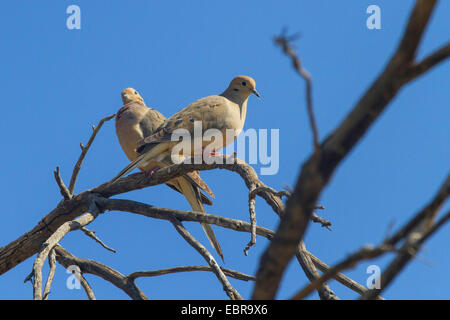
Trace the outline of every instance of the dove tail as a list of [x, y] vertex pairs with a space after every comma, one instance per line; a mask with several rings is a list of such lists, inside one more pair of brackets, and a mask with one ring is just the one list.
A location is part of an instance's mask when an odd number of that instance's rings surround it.
[[201, 225], [204, 231], [207, 236], [210, 243], [216, 251], [217, 253], [221, 258], [224, 263], [225, 263], [222, 251], [217, 239], [216, 238], [213, 230], [211, 226], [212, 225], [201, 223]]
[[110, 183], [114, 183], [115, 182], [123, 176], [127, 174], [136, 168], [144, 158], [144, 155], [140, 155], [133, 161], [129, 164], [114, 177], [110, 182]]
[[[189, 182], [185, 177], [178, 178], [178, 181], [180, 186], [183, 193], [194, 211], [203, 212], [201, 213], [206, 213], [201, 202], [201, 194], [199, 188]], [[221, 248], [212, 228], [211, 225], [204, 223], [200, 223], [203, 229], [207, 236], [210, 243], [217, 253], [221, 258], [223, 262], [225, 262]]]
[[123, 176], [130, 172], [140, 165], [140, 164], [157, 156], [168, 149], [170, 144], [166, 143], [160, 143], [151, 149], [147, 151], [147, 152], [140, 155], [133, 161], [128, 165], [111, 180], [110, 183], [114, 183], [115, 182]]

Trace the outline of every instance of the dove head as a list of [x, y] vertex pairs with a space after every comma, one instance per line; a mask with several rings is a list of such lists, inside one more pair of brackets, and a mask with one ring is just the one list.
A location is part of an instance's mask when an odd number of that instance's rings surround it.
[[127, 88], [122, 91], [121, 95], [123, 103], [125, 104], [136, 101], [144, 102], [143, 98], [140, 95], [135, 89], [131, 88]]
[[248, 76], [236, 76], [230, 83], [226, 91], [225, 92], [227, 95], [245, 100], [252, 94], [255, 94], [259, 99], [260, 95], [256, 90], [256, 85], [255, 80]]

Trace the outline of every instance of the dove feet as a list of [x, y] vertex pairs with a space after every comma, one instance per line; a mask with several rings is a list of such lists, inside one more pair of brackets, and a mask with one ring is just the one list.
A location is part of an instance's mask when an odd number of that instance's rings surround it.
[[153, 175], [154, 173], [160, 169], [160, 167], [156, 166], [154, 167], [153, 167], [147, 171], [145, 172], [148, 177], [154, 176]]

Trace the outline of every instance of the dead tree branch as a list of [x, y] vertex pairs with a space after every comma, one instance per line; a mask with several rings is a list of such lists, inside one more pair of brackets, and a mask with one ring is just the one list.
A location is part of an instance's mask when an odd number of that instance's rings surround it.
[[438, 214], [440, 209], [444, 203], [450, 196], [450, 174], [442, 185], [437, 193], [427, 206], [417, 213], [413, 219], [409, 222], [393, 236], [384, 242], [390, 245], [396, 244], [405, 239], [397, 255], [381, 276], [381, 280], [380, 289], [373, 289], [363, 295], [360, 299], [372, 299], [386, 289], [394, 279], [416, 255], [425, 241], [448, 221], [449, 217], [449, 212], [445, 215], [436, 223], [434, 223], [435, 219]]
[[116, 250], [108, 246], [100, 239], [95, 235], [95, 231], [90, 230], [84, 227], [81, 227], [80, 230], [84, 232], [87, 236], [92, 238], [93, 239], [98, 243], [104, 248], [111, 252], [116, 253]]
[[[147, 296], [139, 289], [132, 279], [130, 279], [119, 272], [101, 263], [92, 260], [88, 260], [76, 257], [59, 245], [55, 246], [56, 259], [60, 264], [66, 268], [72, 265], [76, 265], [80, 268], [81, 274], [92, 274], [100, 277], [109, 282], [126, 293], [131, 298], [135, 300], [148, 300]], [[90, 298], [95, 298], [92, 291], [89, 286], [87, 293]]]
[[[439, 223], [432, 227], [429, 222], [437, 215], [439, 209], [450, 195], [450, 174], [428, 205], [420, 211], [397, 232], [391, 237], [387, 239], [380, 245], [376, 247], [364, 247], [352, 254], [332, 268], [325, 272], [320, 278], [316, 279], [294, 296], [293, 299], [303, 299], [325, 282], [334, 277], [340, 271], [353, 267], [361, 261], [376, 258], [387, 252], [398, 252], [397, 256], [381, 277], [381, 289], [368, 290], [363, 293], [362, 299], [373, 299], [377, 297], [414, 256], [417, 252], [421, 245], [427, 238], [447, 221], [448, 217], [444, 216]], [[405, 244], [399, 249], [394, 246], [405, 238]]]
[[[120, 194], [164, 183], [174, 178], [178, 177], [195, 170], [203, 170], [224, 169], [238, 173], [242, 178], [247, 186], [267, 187], [264, 183], [260, 181], [254, 169], [242, 160], [236, 159], [234, 163], [226, 163], [226, 157], [224, 156], [221, 164], [219, 159], [214, 164], [180, 164], [161, 169], [149, 176], [144, 173], [133, 174], [119, 180], [115, 184], [106, 183], [81, 193], [68, 200], [64, 200], [59, 203], [55, 209], [42, 218], [34, 228], [15, 240], [0, 249], [0, 275], [4, 273], [39, 251], [42, 245], [62, 224], [75, 219], [87, 211], [90, 203], [91, 196], [102, 197], [108, 198]], [[272, 208], [279, 215], [283, 214], [284, 205], [278, 197], [267, 191], [262, 191], [258, 193]]]
[[80, 282], [83, 288], [84, 289], [89, 300], [96, 300], [95, 294], [94, 293], [90, 285], [81, 273], [80, 278]]
[[[115, 115], [103, 118], [94, 129], [85, 147], [80, 143], [81, 153], [74, 167], [68, 189], [61, 178], [59, 167], [53, 172], [63, 200], [30, 231], [21, 237], [0, 249], [0, 276], [37, 252], [32, 273], [25, 280], [32, 280], [34, 300], [47, 299], [51, 288], [57, 261], [65, 267], [76, 264], [82, 271], [80, 281], [90, 299], [95, 299], [94, 292], [82, 274], [90, 273], [99, 276], [112, 283], [134, 299], [148, 299], [134, 283], [136, 278], [191, 271], [208, 271], [214, 273], [231, 299], [243, 299], [228, 280], [227, 276], [246, 281], [257, 279], [252, 297], [256, 299], [275, 299], [280, 280], [287, 265], [295, 254], [310, 283], [293, 298], [303, 298], [316, 289], [321, 299], [334, 300], [339, 299], [325, 282], [333, 278], [362, 295], [362, 299], [380, 298], [380, 294], [416, 254], [424, 242], [450, 219], [450, 212], [434, 224], [440, 206], [450, 194], [450, 175], [433, 200], [397, 233], [375, 248], [363, 248], [331, 268], [308, 252], [302, 239], [310, 220], [329, 228], [330, 222], [317, 216], [314, 212], [317, 200], [339, 165], [379, 116], [404, 85], [423, 74], [450, 56], [450, 44], [445, 45], [419, 62], [415, 61], [417, 50], [435, 4], [435, 0], [417, 0], [399, 45], [383, 71], [340, 125], [320, 144], [312, 100], [312, 76], [304, 69], [287, 36], [283, 34], [275, 38], [275, 42], [291, 60], [295, 71], [305, 80], [307, 110], [313, 137], [314, 151], [303, 165], [293, 193], [273, 190], [261, 181], [251, 166], [234, 157], [217, 156], [213, 164], [180, 164], [161, 169], [152, 175], [136, 174], [121, 179], [115, 183], [106, 183], [76, 195], [74, 191], [79, 172], [87, 153], [104, 122], [111, 120]], [[138, 271], [126, 276], [96, 261], [82, 259], [74, 256], [59, 245], [62, 238], [70, 231], [79, 229], [110, 251], [116, 252], [107, 246], [90, 230], [83, 228], [106, 210], [126, 211], [171, 222], [177, 231], [207, 262], [209, 266], [189, 266], [150, 271]], [[244, 181], [249, 191], [249, 203], [250, 223], [201, 213], [159, 208], [137, 202], [110, 198], [115, 195], [163, 183], [192, 171], [223, 169], [238, 173]], [[182, 221], [204, 222], [251, 234], [251, 239], [243, 251], [247, 255], [250, 248], [256, 244], [256, 235], [262, 235], [271, 241], [261, 260], [256, 278], [233, 270], [221, 268], [207, 249], [191, 235], [183, 225]], [[368, 290], [339, 272], [351, 267], [362, 260], [377, 257], [389, 251], [394, 251], [398, 253], [383, 275], [382, 290]], [[257, 195], [263, 198], [281, 219], [277, 232], [257, 226], [255, 204]], [[48, 257], [50, 272], [42, 295], [42, 267]], [[281, 202], [283, 195], [288, 198], [286, 208]], [[323, 271], [321, 276], [316, 268]]]
[[[306, 275], [310, 281], [314, 281], [316, 279], [320, 278], [320, 273], [316, 269], [316, 267], [309, 253], [306, 249], [306, 247], [303, 241], [301, 241], [298, 250], [296, 254], [297, 259]], [[321, 300], [339, 300], [335, 293], [330, 289], [327, 283], [323, 283], [316, 288], [317, 291]]]
[[230, 283], [222, 270], [217, 263], [214, 258], [208, 250], [199, 242], [187, 231], [179, 220], [174, 217], [171, 219], [172, 223], [179, 234], [197, 251], [201, 254], [206, 261], [211, 267], [216, 276], [223, 286], [223, 288], [227, 295], [233, 300], [242, 300], [241, 295], [237, 291]]
[[45, 284], [43, 296], [43, 300], [47, 300], [50, 292], [52, 282], [55, 274], [56, 266], [56, 262], [55, 253], [53, 249], [52, 249], [49, 254], [48, 260], [50, 268], [49, 274], [47, 278], [46, 284]]
[[281, 279], [285, 269], [295, 253], [299, 243], [305, 232], [318, 198], [340, 163], [349, 153], [360, 139], [364, 137], [367, 131], [403, 86], [413, 78], [405, 77], [414, 65], [414, 59], [420, 42], [436, 2], [432, 0], [417, 0], [413, 9], [399, 46], [383, 71], [359, 101], [343, 122], [321, 143], [319, 151], [313, 153], [303, 165], [292, 196], [287, 200], [286, 213], [282, 218], [274, 238], [261, 258], [252, 299], [274, 299]]
[[292, 298], [292, 299], [296, 300], [303, 299], [313, 292], [313, 291], [318, 289], [322, 284], [331, 279], [338, 273], [341, 271], [352, 267], [362, 260], [371, 259], [378, 257], [382, 254], [394, 250], [389, 246], [383, 245], [376, 248], [368, 247], [364, 247], [348, 257], [326, 272], [319, 278], [315, 279]]
[[99, 213], [100, 212], [97, 207], [94, 201], [92, 201], [88, 212], [81, 217], [73, 221], [67, 222], [60, 226], [44, 243], [38, 255], [35, 260], [33, 267], [33, 284], [34, 300], [42, 300], [42, 270], [43, 264], [45, 260], [50, 252], [61, 240], [69, 231], [75, 230], [92, 222]]
[[425, 58], [421, 61], [413, 64], [408, 70], [405, 75], [404, 81], [410, 81], [418, 77], [428, 71], [436, 65], [446, 59], [450, 56], [450, 42]]
[[[99, 205], [103, 210], [118, 211], [139, 214], [147, 217], [166, 220], [170, 221], [172, 216], [181, 221], [193, 221], [211, 224], [240, 232], [252, 232], [252, 225], [246, 222], [215, 215], [196, 212], [188, 212], [179, 210], [159, 208], [150, 205], [129, 200], [115, 199], [104, 199], [99, 201]], [[363, 286], [352, 280], [341, 273], [337, 273], [334, 278], [347, 287], [360, 294], [368, 290]], [[304, 248], [298, 248], [303, 252], [298, 252], [299, 258], [299, 262], [305, 260], [305, 253], [309, 255], [315, 267], [319, 268], [322, 272], [326, 272], [331, 268]], [[256, 226], [256, 234], [264, 237], [269, 240], [273, 238], [274, 232], [264, 227]], [[316, 271], [310, 265], [309, 272], [317, 276]]]
[[84, 147], [82, 143], [80, 143], [81, 151], [82, 151], [74, 167], [73, 172], [71, 177], [68, 191], [72, 194], [73, 194], [77, 178], [83, 162], [86, 155], [96, 136], [99, 131], [105, 122], [110, 120], [114, 118], [116, 114], [114, 114], [100, 120], [97, 126], [92, 126], [93, 131], [91, 136], [88, 142]]
[[[350, 278], [339, 272], [333, 277], [333, 278], [340, 283], [350, 289], [361, 295], [367, 291], [369, 290], [364, 286], [358, 283]], [[307, 251], [305, 252], [309, 254], [309, 255], [311, 259], [314, 264], [320, 271], [324, 273], [328, 272], [328, 271], [332, 268], [316, 257], [311, 253]], [[378, 296], [377, 299], [380, 300], [384, 300], [382, 297]]]
[[56, 169], [54, 172], [54, 176], [57, 183], [60, 189], [60, 192], [63, 197], [65, 200], [69, 200], [72, 198], [72, 194], [71, 193], [67, 188], [64, 183], [60, 175], [60, 171], [59, 167], [56, 167]]
[[[214, 272], [213, 268], [209, 266], [183, 266], [181, 267], [177, 267], [157, 270], [143, 271], [139, 271], [131, 273], [128, 277], [130, 279], [135, 279], [141, 277], [152, 277], [164, 275], [169, 274], [187, 272], [199, 271], [203, 271]], [[228, 269], [226, 268], [220, 267], [224, 274], [228, 276], [239, 280], [246, 281], [254, 281], [255, 277], [233, 270]]]
[[[99, 262], [92, 260], [83, 259], [75, 256], [59, 245], [55, 246], [56, 257], [57, 261], [64, 267], [67, 268], [72, 265], [76, 265], [80, 268], [81, 274], [80, 281], [84, 288], [86, 284], [88, 288], [86, 291], [90, 299], [95, 300], [95, 297], [92, 290], [87, 282], [83, 285], [83, 274], [91, 274], [99, 277], [111, 283], [118, 288], [123, 291], [131, 298], [135, 300], [148, 300], [147, 296], [143, 293], [135, 283], [135, 279], [142, 277], [151, 277], [183, 272], [202, 271], [206, 271], [213, 272], [213, 268], [206, 266], [185, 266], [158, 270], [142, 271], [137, 271], [132, 273], [127, 276], [123, 275], [119, 272]], [[224, 268], [221, 268], [224, 274], [239, 280], [248, 281], [253, 281], [254, 277], [232, 270]]]
[[314, 150], [317, 151], [319, 150], [319, 135], [314, 113], [313, 105], [312, 100], [312, 81], [310, 73], [303, 67], [301, 61], [290, 44], [294, 37], [287, 37], [284, 31], [280, 36], [274, 38], [274, 43], [281, 47], [284, 53], [291, 59], [293, 67], [301, 77], [305, 80], [306, 86], [306, 98], [308, 115], [311, 128], [313, 135], [313, 142]]

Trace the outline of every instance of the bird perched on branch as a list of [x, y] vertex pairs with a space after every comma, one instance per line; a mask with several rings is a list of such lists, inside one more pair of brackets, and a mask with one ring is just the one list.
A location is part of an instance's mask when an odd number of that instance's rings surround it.
[[[128, 88], [122, 91], [122, 97], [123, 105], [118, 112], [116, 118], [116, 133], [122, 148], [130, 161], [136, 160], [139, 156], [136, 150], [138, 146], [139, 141], [154, 134], [160, 126], [164, 123], [166, 119], [161, 113], [154, 109], [146, 106], [142, 97], [134, 88]], [[183, 194], [186, 198], [194, 211], [205, 212], [202, 203], [212, 205], [212, 201], [199, 190], [202, 190], [214, 198], [214, 195], [208, 186], [201, 178], [197, 171], [193, 171], [182, 176], [171, 180], [166, 183], [171, 188]], [[137, 167], [142, 171], [152, 173], [158, 168], [162, 168], [172, 164], [170, 156], [166, 157], [163, 156], [145, 163], [136, 164], [133, 168]], [[221, 248], [210, 225], [208, 224], [201, 224], [211, 244], [223, 260], [223, 256]]]
[[[173, 139], [173, 134], [182, 129], [188, 133], [191, 138], [188, 143], [193, 145], [190, 149], [192, 153], [196, 151], [195, 145], [196, 139], [200, 139], [203, 147], [207, 146], [212, 142], [202, 135], [209, 129], [216, 129], [222, 133], [222, 139], [219, 147], [224, 147], [235, 140], [236, 134], [230, 135], [226, 130], [238, 133], [243, 129], [246, 116], [248, 98], [252, 94], [260, 97], [257, 91], [255, 82], [251, 77], [245, 76], [237, 76], [230, 83], [228, 87], [223, 93], [202, 98], [189, 105], [169, 118], [154, 134], [149, 136], [138, 142], [138, 146], [137, 151], [140, 155], [111, 180], [112, 183], [116, 181], [121, 177], [136, 168], [149, 163], [157, 159], [170, 157], [172, 159], [172, 149], [181, 142], [177, 139]], [[197, 138], [195, 127], [196, 123], [201, 123], [201, 136]]]

